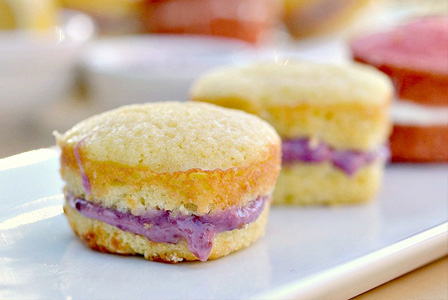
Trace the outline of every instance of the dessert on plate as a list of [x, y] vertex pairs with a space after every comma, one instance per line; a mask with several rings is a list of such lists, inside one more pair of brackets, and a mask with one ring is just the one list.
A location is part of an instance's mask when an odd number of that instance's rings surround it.
[[280, 9], [278, 1], [264, 0], [150, 0], [143, 1], [142, 16], [143, 27], [145, 32], [167, 34], [181, 34], [206, 35], [217, 36], [245, 41], [249, 43], [258, 44], [272, 39], [276, 25], [279, 19]]
[[56, 134], [57, 142], [61, 150], [61, 174], [65, 184], [64, 192], [65, 200], [64, 211], [73, 230], [89, 247], [104, 252], [132, 255], [139, 254], [150, 260], [173, 262], [215, 259], [248, 246], [263, 235], [271, 202], [271, 196], [280, 167], [280, 138], [272, 127], [257, 117], [240, 111], [227, 109], [204, 103], [161, 102], [150, 104], [125, 106], [90, 118], [76, 125], [64, 134]]
[[368, 12], [372, 10], [372, 0], [340, 0], [336, 1], [332, 0], [279, 0], [283, 7], [282, 19], [286, 28], [293, 38], [301, 38], [319, 35], [329, 34], [344, 30], [361, 18], [364, 12]]
[[361, 36], [353, 40], [351, 44], [351, 50], [355, 60], [375, 67], [387, 74], [392, 80], [394, 84], [397, 98], [392, 107], [392, 115], [394, 127], [390, 140], [392, 161], [401, 162], [448, 162], [448, 148], [445, 144], [448, 139], [448, 16], [433, 16], [412, 21], [381, 32]]
[[389, 106], [392, 95], [392, 86], [388, 77], [371, 67], [354, 64], [338, 66], [301, 61], [255, 63], [248, 66], [226, 67], [207, 73], [196, 81], [191, 90], [191, 98], [196, 101], [208, 102], [227, 107], [241, 109], [259, 116], [269, 122], [277, 131], [282, 139], [283, 165], [274, 194], [274, 204], [333, 204], [363, 202], [373, 197], [380, 187], [384, 165], [388, 154], [387, 141], [390, 131]]

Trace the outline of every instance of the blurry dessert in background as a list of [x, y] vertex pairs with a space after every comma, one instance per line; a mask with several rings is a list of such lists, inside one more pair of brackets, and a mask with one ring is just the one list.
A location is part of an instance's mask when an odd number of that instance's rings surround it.
[[219, 36], [238, 39], [253, 43], [258, 43], [268, 39], [279, 17], [279, 6], [277, 1], [265, 0], [228, 0], [224, 1], [220, 0], [147, 0], [144, 2], [143, 15], [143, 27], [146, 32], [157, 33], [192, 34], [201, 34]]
[[140, 16], [142, 7], [142, 0], [60, 0], [63, 7], [82, 11], [88, 14], [94, 18], [97, 24], [99, 32], [103, 34], [117, 34], [136, 33], [142, 31]]
[[334, 205], [366, 202], [377, 194], [381, 186], [384, 166], [388, 156], [387, 142], [390, 132], [389, 105], [393, 97], [393, 88], [389, 78], [374, 68], [359, 64], [350, 64], [340, 65], [288, 60], [283, 62], [261, 62], [250, 65], [223, 67], [204, 74], [192, 86], [190, 95], [192, 100], [206, 102], [255, 114], [267, 121], [276, 129], [282, 139], [282, 169], [278, 179], [274, 193], [274, 204], [303, 205]]
[[294, 37], [299, 38], [321, 34], [336, 32], [356, 19], [356, 16], [365, 9], [367, 9], [368, 4], [373, 1], [367, 0], [280, 0], [284, 8], [282, 18], [288, 32]]
[[54, 0], [0, 0], [0, 30], [15, 30], [17, 29], [22, 30], [43, 31], [49, 29], [58, 23], [57, 12], [57, 7]]
[[382, 2], [383, 14], [391, 16], [391, 15], [397, 18], [414, 18], [435, 15], [448, 14], [448, 1], [444, 0], [426, 0], [422, 1], [410, 0], [381, 0], [378, 2]]
[[415, 162], [448, 162], [448, 157], [448, 15], [435, 16], [420, 18], [388, 30], [360, 37], [354, 40], [350, 46], [355, 60], [361, 62], [372, 65], [387, 74], [394, 82], [397, 98], [392, 108], [392, 116], [394, 123], [394, 130], [390, 140], [392, 155], [392, 161]]

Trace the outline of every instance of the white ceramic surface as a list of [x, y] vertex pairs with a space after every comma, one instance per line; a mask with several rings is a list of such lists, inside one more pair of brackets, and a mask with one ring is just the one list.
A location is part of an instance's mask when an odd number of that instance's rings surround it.
[[0, 118], [6, 118], [13, 112], [32, 111], [41, 103], [57, 99], [66, 95], [71, 89], [75, 75], [75, 66], [81, 47], [95, 36], [95, 27], [91, 18], [84, 14], [78, 12], [66, 10], [61, 12], [61, 24], [46, 32], [36, 33], [21, 31], [0, 31]]
[[243, 298], [266, 299], [284, 299], [294, 297], [312, 299], [351, 297], [448, 253], [447, 239], [448, 199], [448, 165], [395, 165], [387, 167], [384, 188], [375, 201], [365, 205], [337, 207], [276, 207], [272, 210], [266, 236], [251, 247], [221, 259], [204, 263], [185, 263], [174, 265], [150, 262], [138, 257], [127, 257], [98, 253], [87, 248], [73, 235], [62, 213], [61, 181], [58, 174], [57, 151], [46, 149], [0, 160], [0, 275], [0, 299], [239, 299]]
[[116, 38], [107, 38], [99, 40], [92, 44], [83, 56], [82, 65], [85, 72], [89, 96], [94, 100], [95, 104], [107, 109], [127, 104], [168, 100], [185, 101], [189, 98], [188, 93], [190, 86], [197, 77], [204, 72], [218, 66], [240, 62], [253, 50], [250, 45], [240, 41], [209, 36], [171, 35], [152, 35], [148, 34]]

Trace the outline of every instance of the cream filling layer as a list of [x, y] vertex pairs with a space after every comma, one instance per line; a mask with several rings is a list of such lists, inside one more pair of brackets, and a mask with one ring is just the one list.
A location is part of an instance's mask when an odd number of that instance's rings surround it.
[[256, 220], [268, 203], [269, 196], [260, 196], [250, 202], [246, 205], [242, 207], [233, 206], [221, 211], [199, 216], [176, 213], [171, 211], [151, 209], [146, 211], [143, 215], [136, 216], [128, 212], [124, 212], [111, 208], [105, 207], [75, 196], [71, 192], [66, 192], [65, 196], [67, 203], [85, 217], [98, 220], [126, 231], [144, 236], [153, 242], [177, 244], [182, 239], [186, 240], [189, 251], [193, 253], [199, 260], [203, 261], [207, 260], [210, 255], [213, 245], [213, 241], [216, 235], [221, 232], [230, 231], [243, 228]]
[[420, 105], [409, 101], [405, 101], [398, 99], [393, 102], [391, 108], [391, 114], [392, 120], [394, 124], [403, 125], [426, 126], [435, 126], [440, 125], [444, 126], [448, 125], [448, 107], [437, 107]]

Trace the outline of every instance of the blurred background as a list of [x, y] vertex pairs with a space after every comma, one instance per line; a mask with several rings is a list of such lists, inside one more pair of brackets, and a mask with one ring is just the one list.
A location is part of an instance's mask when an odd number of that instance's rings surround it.
[[448, 0], [442, 0], [235, 0], [0, 0], [0, 158], [33, 149], [54, 145], [53, 130], [63, 132], [79, 121], [93, 114], [126, 104], [170, 100], [187, 101], [190, 84], [205, 71], [227, 64], [244, 64], [258, 60], [273, 60], [297, 58], [338, 63], [351, 60], [346, 43], [360, 33], [377, 30], [416, 16], [448, 13]]

